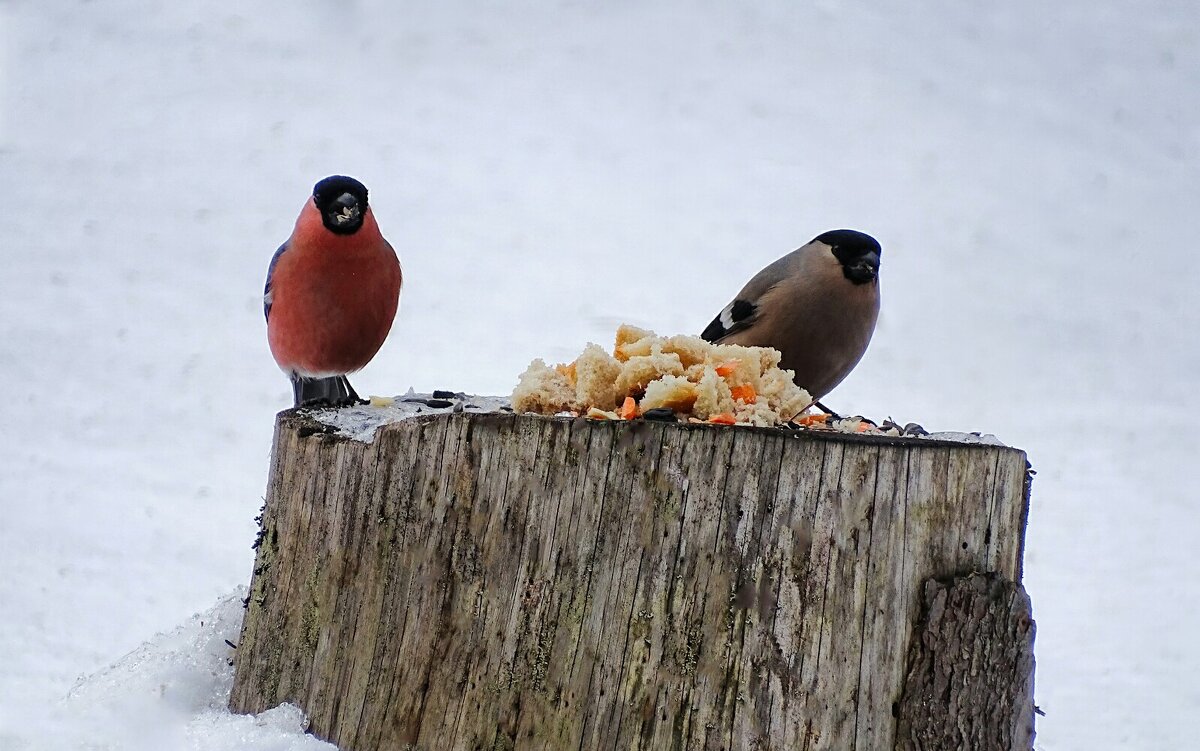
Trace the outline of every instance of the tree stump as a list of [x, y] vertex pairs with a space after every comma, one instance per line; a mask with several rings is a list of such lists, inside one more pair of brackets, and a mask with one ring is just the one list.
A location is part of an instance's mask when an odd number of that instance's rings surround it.
[[1021, 587], [994, 574], [981, 574], [958, 578], [950, 582], [926, 581], [922, 599], [924, 616], [909, 648], [909, 668], [898, 713], [899, 725], [897, 749], [1031, 749], [1034, 733], [1029, 710], [1033, 705], [1033, 627], [1029, 599]]
[[303, 412], [289, 411], [277, 421], [269, 485], [230, 705], [235, 712], [256, 712], [290, 701], [307, 711], [312, 732], [348, 751], [383, 749], [1029, 749], [1032, 742], [1032, 621], [1020, 582], [1029, 468], [1023, 451], [999, 446], [771, 429], [460, 413], [408, 419], [383, 426], [370, 444], [342, 438]]

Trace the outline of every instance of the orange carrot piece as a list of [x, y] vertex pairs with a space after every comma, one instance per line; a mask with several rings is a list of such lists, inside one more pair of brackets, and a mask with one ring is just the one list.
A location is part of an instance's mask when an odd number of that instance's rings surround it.
[[619, 416], [623, 419], [628, 420], [635, 418], [637, 415], [637, 404], [633, 397], [627, 396], [618, 412]]
[[806, 426], [811, 426], [815, 424], [823, 424], [827, 422], [829, 415], [821, 413], [823, 414], [814, 414], [802, 416], [796, 421], [799, 425]]
[[717, 375], [724, 378], [735, 372], [742, 362], [739, 360], [732, 360], [716, 366], [715, 371]]
[[747, 404], [752, 404], [756, 402], [757, 395], [753, 386], [748, 384], [732, 387], [731, 392], [732, 398], [739, 400]]
[[713, 424], [730, 425], [736, 424], [736, 417], [731, 413], [722, 413], [720, 414], [714, 415], [709, 418], [708, 422]]
[[872, 426], [868, 423], [864, 421], [865, 422], [860, 422], [856, 429], [858, 433], [859, 432], [865, 432], [871, 429]]

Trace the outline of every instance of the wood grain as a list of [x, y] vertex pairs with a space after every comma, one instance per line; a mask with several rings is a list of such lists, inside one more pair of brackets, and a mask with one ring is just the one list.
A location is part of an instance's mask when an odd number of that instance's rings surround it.
[[[1025, 453], [1005, 447], [773, 430], [479, 414], [440, 415], [388, 424], [369, 445], [340, 438], [298, 412], [284, 412], [277, 424], [266, 506], [230, 704], [236, 712], [257, 712], [289, 700], [306, 710], [314, 733], [348, 751], [383, 749], [876, 749], [896, 746], [899, 726], [893, 710], [911, 680], [909, 646], [924, 610], [926, 580], [992, 572], [998, 581], [1019, 582], [1028, 493]], [[1031, 695], [1010, 708], [1014, 716], [1032, 713]]]

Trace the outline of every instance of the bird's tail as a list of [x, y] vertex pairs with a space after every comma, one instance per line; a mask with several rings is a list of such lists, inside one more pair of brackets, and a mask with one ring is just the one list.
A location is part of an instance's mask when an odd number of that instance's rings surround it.
[[334, 376], [319, 378], [309, 378], [292, 374], [291, 379], [293, 390], [295, 407], [323, 404], [333, 406], [338, 406], [355, 403], [361, 401], [345, 375]]

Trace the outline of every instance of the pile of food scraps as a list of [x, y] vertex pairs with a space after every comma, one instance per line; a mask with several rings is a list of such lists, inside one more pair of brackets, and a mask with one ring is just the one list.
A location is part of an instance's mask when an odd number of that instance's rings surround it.
[[591, 343], [575, 361], [550, 367], [538, 358], [521, 376], [512, 396], [512, 407], [517, 413], [566, 414], [602, 419], [664, 418], [723, 424], [771, 426], [787, 423], [800, 416], [814, 402], [808, 392], [794, 384], [792, 371], [779, 369], [780, 353], [775, 349], [710, 343], [698, 337], [683, 335], [661, 337], [650, 331], [623, 324], [618, 328], [612, 354]]

